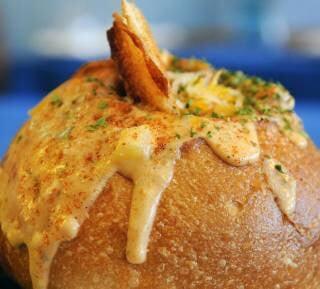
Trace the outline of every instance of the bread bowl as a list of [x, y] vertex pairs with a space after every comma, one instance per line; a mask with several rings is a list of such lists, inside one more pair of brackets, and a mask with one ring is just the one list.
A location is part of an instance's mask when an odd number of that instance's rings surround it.
[[202, 61], [179, 59], [166, 52], [160, 52], [140, 11], [133, 4], [123, 1], [122, 14], [115, 14], [113, 27], [107, 32], [113, 59], [89, 63], [78, 71], [72, 78], [45, 97], [41, 103], [32, 110], [30, 119], [22, 128], [13, 141], [1, 165], [0, 178], [0, 262], [7, 272], [24, 288], [44, 289], [107, 288], [156, 288], [317, 289], [320, 285], [320, 244], [318, 240], [320, 231], [320, 153], [309, 138], [304, 134], [302, 124], [294, 112], [294, 99], [283, 86], [240, 73], [214, 68]]

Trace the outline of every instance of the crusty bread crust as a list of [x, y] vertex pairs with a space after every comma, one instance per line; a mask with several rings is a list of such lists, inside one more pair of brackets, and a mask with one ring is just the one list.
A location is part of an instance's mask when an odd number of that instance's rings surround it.
[[[297, 181], [297, 203], [295, 217], [290, 222], [281, 212], [275, 201], [262, 172], [262, 161], [243, 167], [233, 167], [225, 163], [216, 156], [203, 140], [197, 139], [185, 144], [182, 149], [182, 158], [177, 161], [173, 180], [165, 192], [158, 210], [149, 245], [148, 261], [141, 265], [133, 265], [128, 263], [125, 256], [126, 238], [132, 186], [131, 181], [118, 174], [114, 175], [90, 211], [89, 217], [82, 226], [76, 239], [61, 245], [52, 265], [49, 289], [59, 289], [164, 288], [285, 289], [317, 289], [320, 285], [320, 244], [318, 240], [320, 229], [320, 153], [310, 141], [307, 148], [302, 149], [293, 144], [278, 130], [277, 126], [269, 122], [259, 122], [257, 126], [262, 154], [272, 156], [285, 165]], [[32, 288], [28, 268], [28, 253], [26, 247], [11, 248], [2, 232], [0, 238], [0, 262], [13, 277], [25, 288]], [[66, 85], [71, 89], [78, 84], [80, 78], [86, 75], [101, 77], [106, 81], [117, 81], [117, 73], [112, 61], [101, 61], [84, 66]]]

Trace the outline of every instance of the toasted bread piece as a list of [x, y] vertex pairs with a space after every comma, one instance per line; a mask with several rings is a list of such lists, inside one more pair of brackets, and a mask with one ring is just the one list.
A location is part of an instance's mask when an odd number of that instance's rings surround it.
[[151, 32], [145, 19], [140, 11], [134, 4], [122, 1], [123, 15], [114, 14], [114, 22], [113, 26], [107, 33], [112, 53], [112, 57], [116, 63], [120, 74], [126, 85], [127, 91], [134, 97], [164, 111], [174, 111], [174, 107], [173, 102], [170, 98], [170, 93], [169, 82], [166, 76], [165, 66], [162, 62], [159, 50], [152, 36]]

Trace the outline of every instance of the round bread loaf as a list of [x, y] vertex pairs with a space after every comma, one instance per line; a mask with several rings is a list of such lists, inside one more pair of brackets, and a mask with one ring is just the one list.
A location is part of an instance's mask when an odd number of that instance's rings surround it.
[[0, 167], [0, 263], [23, 288], [44, 289], [166, 288], [261, 289], [318, 289], [320, 285], [320, 153], [306, 135], [299, 119], [294, 112], [294, 99], [281, 84], [269, 82], [237, 72], [214, 68], [203, 61], [192, 59], [180, 59], [158, 49], [145, 19], [136, 6], [123, 0], [122, 15], [114, 14], [114, 24], [107, 34], [112, 54], [112, 60], [91, 63], [85, 66], [70, 79], [48, 95], [30, 113], [31, 117], [14, 139]]
[[[310, 140], [305, 148], [301, 148], [289, 140], [273, 122], [261, 120], [256, 123], [257, 130], [262, 156], [271, 156], [285, 166], [297, 182], [295, 213], [289, 218], [283, 213], [266, 179], [262, 157], [253, 164], [239, 167], [231, 166], [219, 158], [202, 138], [194, 138], [183, 144], [180, 157], [175, 164], [173, 179], [163, 193], [157, 212], [149, 242], [147, 260], [142, 264], [131, 264], [126, 259], [126, 244], [133, 185], [131, 180], [118, 173], [113, 175], [92, 206], [76, 237], [61, 244], [52, 262], [48, 289], [160, 288], [289, 289], [317, 289], [320, 285], [320, 244], [318, 240], [320, 227], [319, 217], [320, 211], [320, 154]], [[74, 111], [79, 112], [78, 123], [89, 114], [90, 118], [97, 119], [97, 98], [108, 100], [108, 124], [120, 124], [120, 119], [130, 111], [134, 105], [123, 101], [118, 94], [118, 75], [112, 60], [88, 64], [73, 77], [47, 97], [33, 113], [33, 118], [40, 117], [42, 121], [61, 119], [61, 110], [71, 98], [79, 95], [79, 87], [85, 100], [77, 103]], [[4, 234], [0, 234], [0, 260], [5, 269], [25, 288], [32, 288], [28, 262], [28, 248], [23, 245], [12, 247]], [[27, 128], [31, 126], [32, 118], [17, 136], [2, 164], [3, 169], [9, 176], [9, 181], [1, 185], [2, 190], [6, 190], [19, 174], [18, 169], [25, 154], [31, 154]], [[100, 157], [103, 137], [95, 143], [88, 156], [81, 151], [73, 153], [82, 154], [76, 169], [90, 171], [86, 167]], [[52, 101], [52, 95], [60, 95], [64, 103], [49, 113], [47, 107]], [[69, 138], [71, 144], [91, 133], [80, 134], [75, 127]], [[138, 125], [148, 123], [149, 118], [141, 118]], [[100, 79], [104, 85], [95, 82], [91, 79]], [[110, 84], [117, 89], [110, 92]], [[130, 125], [137, 125], [137, 119]]]

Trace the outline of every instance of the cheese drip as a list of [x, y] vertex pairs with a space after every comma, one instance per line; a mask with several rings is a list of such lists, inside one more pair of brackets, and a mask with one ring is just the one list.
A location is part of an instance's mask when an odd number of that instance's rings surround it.
[[[112, 164], [116, 170], [133, 180], [134, 184], [128, 231], [127, 250], [127, 257], [128, 261], [134, 264], [138, 264], [143, 263], [146, 259], [148, 243], [158, 205], [162, 194], [171, 181], [176, 160], [180, 158], [180, 148], [183, 143], [196, 136], [190, 135], [190, 125], [195, 122], [199, 122], [201, 118], [189, 117], [183, 122], [175, 126], [179, 134], [180, 140], [171, 141], [163, 151], [157, 154], [152, 154], [153, 149], [153, 140], [151, 131], [147, 126], [143, 126], [131, 128], [122, 131], [120, 139], [111, 159]], [[206, 128], [198, 135], [204, 138], [216, 154], [220, 156], [225, 161], [233, 165], [239, 166], [251, 163], [258, 159], [260, 151], [254, 124], [248, 124], [244, 127], [238, 123], [226, 122], [222, 122], [219, 124], [208, 123]], [[216, 136], [212, 136], [213, 130], [216, 130]]]
[[290, 218], [290, 216], [294, 213], [296, 205], [296, 181], [290, 174], [286, 168], [279, 162], [273, 159], [265, 159], [263, 167], [266, 178], [281, 211]]
[[[136, 264], [143, 263], [146, 259], [148, 244], [158, 205], [162, 194], [170, 183], [173, 173], [176, 160], [180, 158], [180, 147], [186, 142], [192, 139], [201, 138], [205, 139], [214, 152], [223, 160], [232, 165], [239, 166], [250, 164], [258, 159], [260, 152], [255, 125], [251, 123], [241, 124], [237, 122], [207, 119], [203, 117], [187, 116], [176, 119], [164, 134], [172, 136], [161, 151], [156, 152], [156, 139], [159, 133], [157, 129], [144, 125], [122, 129], [111, 127], [107, 130], [112, 140], [103, 158], [92, 167], [92, 174], [95, 178], [82, 180], [82, 169], [66, 178], [59, 179], [59, 174], [66, 169], [67, 165], [55, 164], [37, 165], [45, 159], [51, 139], [40, 130], [45, 128], [37, 129], [37, 118], [28, 128], [28, 132], [35, 143], [38, 139], [47, 142], [32, 159], [34, 169], [34, 173], [45, 176], [47, 186], [37, 192], [37, 196], [33, 197], [20, 193], [35, 185], [30, 173], [22, 164], [18, 170], [18, 174], [25, 183], [21, 188], [18, 178], [7, 187], [2, 189], [0, 219], [2, 228], [12, 246], [27, 245], [29, 252], [30, 271], [34, 289], [45, 289], [48, 285], [51, 264], [61, 242], [71, 240], [76, 237], [81, 225], [87, 217], [89, 209], [102, 191], [107, 182], [114, 173], [118, 172], [131, 179], [134, 185], [129, 221], [127, 245], [127, 258], [129, 262]], [[92, 151], [92, 143], [103, 136], [97, 132], [93, 137], [79, 140], [73, 146], [65, 144], [63, 148], [67, 163], [72, 163], [76, 166], [80, 162], [80, 155]], [[26, 153], [22, 157], [21, 163], [25, 162], [29, 165], [28, 152], [30, 148], [25, 146]], [[73, 189], [64, 193], [64, 183]], [[79, 202], [71, 212], [68, 205]], [[2, 180], [1, 184], [5, 187], [7, 181]], [[26, 198], [26, 202], [22, 201], [21, 197]]]
[[175, 160], [179, 157], [178, 146], [175, 144], [166, 148], [164, 152], [156, 156], [152, 155], [153, 149], [153, 137], [150, 129], [146, 126], [141, 126], [132, 128], [126, 129], [121, 133], [120, 139], [112, 157], [112, 163], [120, 173], [132, 179], [134, 184], [129, 222], [127, 246], [127, 258], [129, 262], [136, 264], [144, 262], [146, 258], [148, 242], [157, 209], [162, 193], [166, 188], [172, 179]]

